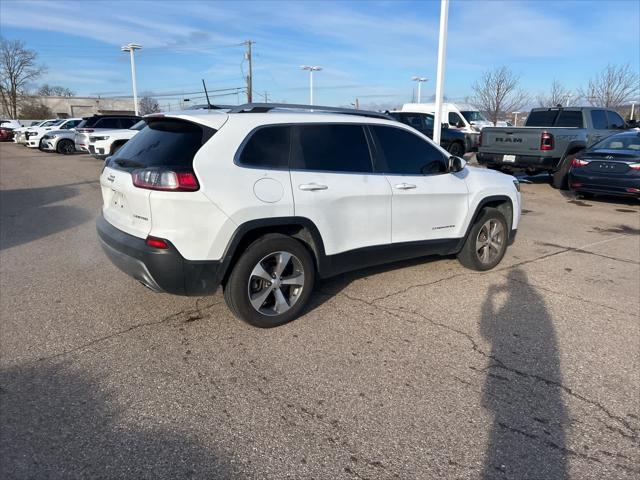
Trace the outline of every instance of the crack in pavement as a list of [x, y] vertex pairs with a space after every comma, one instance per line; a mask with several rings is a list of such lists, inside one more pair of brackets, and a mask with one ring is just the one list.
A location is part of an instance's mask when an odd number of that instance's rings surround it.
[[399, 317], [391, 312], [400, 312], [406, 314], [413, 314], [425, 320], [434, 326], [443, 328], [462, 336], [471, 344], [472, 350], [496, 363], [492, 365], [488, 365], [486, 369], [495, 368], [499, 368], [523, 377], [526, 377], [563, 390], [566, 394], [576, 399], [593, 406], [602, 412], [608, 417], [621, 425], [628, 430], [631, 434], [625, 433], [624, 437], [630, 439], [633, 443], [637, 443], [638, 437], [638, 429], [634, 428], [626, 419], [613, 413], [600, 403], [574, 391], [574, 390], [558, 381], [548, 379], [540, 375], [508, 366], [505, 362], [495, 356], [488, 353], [481, 349], [471, 334], [443, 323], [438, 322], [415, 310], [403, 309], [399, 309], [377, 305], [375, 300], [369, 301], [360, 298], [354, 297], [344, 293], [339, 293], [350, 300], [363, 303], [373, 308], [394, 316]]
[[[564, 249], [570, 250], [574, 252], [584, 254], [596, 256], [619, 262], [628, 263], [636, 265], [640, 265], [640, 261], [638, 261], [627, 259], [610, 256], [602, 254], [595, 252], [584, 250], [586, 247], [570, 247], [562, 245], [546, 242], [539, 242], [537, 241], [533, 243], [541, 246], [545, 246]], [[625, 236], [631, 236], [630, 234]]]
[[159, 325], [181, 317], [187, 315], [185, 321], [188, 322], [204, 318], [203, 310], [206, 310], [222, 303], [222, 301], [215, 302], [209, 305], [202, 307], [199, 306], [199, 298], [195, 303], [195, 307], [186, 308], [177, 312], [166, 316], [158, 320], [151, 321], [133, 325], [127, 328], [98, 338], [74, 348], [55, 354], [49, 356], [41, 357], [35, 360], [24, 362], [27, 364], [53, 360], [77, 352], [115, 337], [117, 337], [138, 329], [150, 326]]

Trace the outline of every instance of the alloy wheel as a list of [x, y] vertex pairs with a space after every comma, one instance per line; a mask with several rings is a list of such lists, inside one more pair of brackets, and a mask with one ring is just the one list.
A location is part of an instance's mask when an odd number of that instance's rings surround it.
[[478, 233], [476, 241], [476, 254], [480, 262], [484, 264], [490, 264], [501, 254], [505, 239], [505, 231], [502, 223], [494, 219], [489, 219], [483, 224]]
[[250, 273], [247, 290], [249, 301], [255, 310], [264, 315], [271, 316], [280, 315], [292, 308], [301, 296], [305, 280], [305, 272], [301, 261], [294, 255], [285, 251], [277, 251], [265, 256], [258, 262]]

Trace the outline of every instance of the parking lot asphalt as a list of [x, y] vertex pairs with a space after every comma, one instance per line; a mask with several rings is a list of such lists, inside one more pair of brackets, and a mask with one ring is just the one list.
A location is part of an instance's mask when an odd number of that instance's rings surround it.
[[102, 163], [86, 155], [63, 156], [35, 151], [13, 144], [0, 144], [0, 478], [10, 478], [465, 479], [631, 479], [640, 476], [640, 203], [629, 200], [580, 200], [539, 180], [523, 185], [524, 213], [516, 242], [496, 270], [480, 273], [465, 270], [454, 258], [430, 258], [356, 272], [321, 283], [310, 311], [297, 321], [277, 329], [261, 330], [242, 323], [229, 313], [219, 292], [212, 297], [188, 298], [153, 293], [112, 267], [99, 247], [94, 224], [101, 205], [98, 177]]

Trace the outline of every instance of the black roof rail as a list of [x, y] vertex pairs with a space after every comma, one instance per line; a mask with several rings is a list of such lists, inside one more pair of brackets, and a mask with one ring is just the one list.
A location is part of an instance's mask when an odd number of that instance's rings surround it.
[[208, 110], [206, 109], [213, 110], [221, 109], [223, 110], [232, 108], [235, 106], [230, 105], [208, 104], [197, 104], [189, 107], [185, 110], [199, 110], [203, 109]]
[[353, 115], [390, 120], [395, 120], [385, 113], [363, 110], [359, 110], [347, 108], [323, 106], [298, 104], [272, 103], [247, 103], [230, 108], [227, 113], [265, 113], [275, 109], [284, 110], [302, 110], [315, 111]]

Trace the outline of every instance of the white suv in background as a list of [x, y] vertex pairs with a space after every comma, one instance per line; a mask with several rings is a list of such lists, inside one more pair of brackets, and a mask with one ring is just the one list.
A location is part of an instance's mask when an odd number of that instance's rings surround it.
[[119, 129], [128, 129], [142, 119], [138, 116], [128, 115], [104, 114], [97, 114], [90, 117], [84, 117], [81, 123], [76, 127], [75, 144], [77, 150], [91, 153], [89, 147], [89, 137], [98, 135], [105, 131], [109, 131]]
[[211, 294], [221, 284], [228, 307], [239, 317], [258, 327], [273, 327], [292, 320], [303, 312], [311, 295], [316, 276], [323, 278], [371, 265], [434, 254], [447, 255], [456, 254], [463, 265], [476, 270], [489, 270], [499, 263], [516, 233], [522, 207], [517, 179], [494, 171], [470, 167], [412, 128], [379, 113], [334, 108], [270, 104], [249, 104], [227, 109], [192, 110], [144, 117], [148, 125], [106, 162], [100, 178], [104, 205], [96, 226], [104, 251], [116, 266], [153, 290], [185, 295]]
[[26, 139], [26, 146], [30, 148], [40, 148], [43, 136], [49, 132], [55, 130], [68, 130], [76, 127], [81, 122], [82, 118], [71, 118], [69, 119], [60, 119], [52, 123], [45, 122], [43, 125], [36, 127], [31, 127], [25, 131]]
[[109, 156], [115, 154], [126, 142], [132, 138], [141, 130], [146, 126], [145, 121], [141, 120], [130, 128], [124, 129], [100, 131], [99, 133], [90, 134], [88, 138], [88, 149], [92, 156], [99, 159], [104, 159]]

